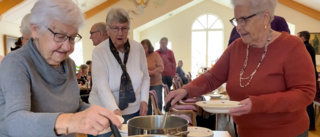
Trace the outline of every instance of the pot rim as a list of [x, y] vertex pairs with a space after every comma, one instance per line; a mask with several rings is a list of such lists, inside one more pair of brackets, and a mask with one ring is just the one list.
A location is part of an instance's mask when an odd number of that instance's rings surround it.
[[[129, 127], [130, 126], [138, 129], [151, 130], [161, 130], [165, 129], [168, 130], [172, 129], [176, 129], [178, 127], [171, 128], [143, 128], [135, 126], [129, 124], [130, 121], [136, 119], [146, 117], [165, 117], [162, 115], [149, 115], [145, 116], [139, 116], [132, 118], [127, 121], [128, 129]], [[188, 126], [188, 120], [185, 119], [177, 116], [174, 116], [168, 115], [168, 117], [173, 117], [184, 120], [187, 122], [183, 125], [179, 126], [179, 127]]]

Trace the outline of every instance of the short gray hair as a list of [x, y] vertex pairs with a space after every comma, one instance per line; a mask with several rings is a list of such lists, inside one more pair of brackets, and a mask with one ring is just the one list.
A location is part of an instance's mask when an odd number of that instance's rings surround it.
[[24, 16], [21, 22], [20, 31], [22, 34], [31, 35], [30, 22], [30, 13], [28, 13], [28, 14]]
[[168, 38], [167, 37], [163, 37], [160, 39], [160, 43], [162, 40], [166, 40], [164, 41], [168, 42]]
[[49, 27], [53, 21], [57, 21], [63, 23], [63, 24], [67, 24], [79, 29], [80, 28], [84, 26], [85, 22], [84, 16], [79, 7], [71, 0], [38, 0], [35, 4], [31, 10], [30, 23], [36, 25], [40, 27], [40, 33], [43, 33], [46, 29], [46, 27]]
[[99, 23], [94, 24], [96, 29], [100, 31], [102, 31], [103, 35], [107, 35], [106, 27], [106, 23], [102, 22], [97, 22]]
[[108, 13], [106, 19], [106, 24], [109, 25], [110, 25], [111, 21], [115, 21], [119, 23], [129, 23], [129, 28], [130, 26], [130, 18], [128, 13], [125, 9], [121, 8], [112, 8]]
[[244, 5], [249, 7], [251, 12], [251, 13], [255, 13], [259, 12], [263, 10], [265, 10], [269, 11], [271, 18], [270, 23], [274, 18], [274, 13], [277, 2], [277, 0], [232, 0], [232, 3], [234, 7], [240, 5]]
[[84, 64], [82, 64], [81, 66], [80, 64], [80, 69], [83, 70], [84, 69], [88, 69], [88, 65]]

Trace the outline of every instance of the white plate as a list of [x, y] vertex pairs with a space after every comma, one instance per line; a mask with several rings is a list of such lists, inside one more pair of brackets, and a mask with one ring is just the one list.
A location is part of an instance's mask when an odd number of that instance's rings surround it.
[[[105, 134], [111, 132], [111, 130], [109, 127], [108, 129], [104, 129], [103, 131], [98, 134], [100, 135]], [[124, 121], [123, 117], [116, 115], [120, 122], [123, 123], [124, 122]], [[123, 124], [123, 125], [124, 125], [125, 124]], [[123, 128], [123, 127], [122, 126], [122, 128]]]
[[204, 108], [202, 109], [210, 113], [223, 113], [221, 114], [229, 113], [230, 109], [216, 109], [208, 108]]
[[229, 110], [235, 108], [243, 106], [238, 104], [240, 103], [237, 101], [220, 100], [217, 101], [202, 101], [196, 102], [196, 106], [197, 105], [203, 108], [205, 111], [213, 113], [229, 113]]
[[208, 95], [212, 98], [221, 98], [223, 96], [219, 94], [210, 94]]
[[207, 128], [199, 127], [188, 127], [189, 134], [186, 136], [191, 137], [213, 137], [213, 131]]

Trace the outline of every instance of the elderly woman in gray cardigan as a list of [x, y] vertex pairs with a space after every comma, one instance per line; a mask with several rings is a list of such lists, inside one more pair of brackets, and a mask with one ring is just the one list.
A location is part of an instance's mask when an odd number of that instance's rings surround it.
[[121, 123], [112, 112], [105, 108], [97, 106], [90, 106], [81, 101], [75, 74], [75, 62], [68, 56], [73, 52], [75, 42], [79, 41], [82, 37], [78, 34], [78, 30], [84, 23], [84, 17], [77, 5], [71, 0], [38, 0], [32, 9], [30, 17], [32, 37], [25, 46], [18, 50], [10, 53], [4, 58], [0, 67], [0, 137], [14, 136], [23, 137], [75, 136], [71, 133], [80, 133], [97, 135], [100, 132], [109, 127], [109, 119], [120, 128]]

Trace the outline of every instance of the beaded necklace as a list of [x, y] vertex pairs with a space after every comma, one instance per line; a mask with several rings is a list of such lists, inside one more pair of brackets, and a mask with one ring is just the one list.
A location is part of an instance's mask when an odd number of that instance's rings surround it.
[[[240, 72], [240, 87], [244, 87], [248, 86], [256, 72], [260, 66], [267, 52], [267, 48], [271, 39], [272, 35], [272, 30], [270, 30], [268, 38], [265, 45], [264, 51], [262, 55], [261, 59], [258, 64], [255, 70], [247, 77], [243, 78], [242, 76], [244, 72], [245, 68], [246, 69], [249, 53], [249, 44], [247, 45], [246, 58], [241, 71]], [[248, 80], [248, 82], [244, 85], [242, 85], [242, 80]]]

